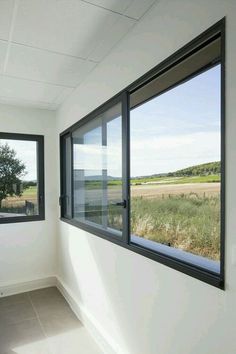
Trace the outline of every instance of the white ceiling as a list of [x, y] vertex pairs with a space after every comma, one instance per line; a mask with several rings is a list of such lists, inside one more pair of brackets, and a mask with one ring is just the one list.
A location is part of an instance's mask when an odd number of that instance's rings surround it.
[[85, 78], [144, 14], [156, 0], [0, 0], [0, 102], [52, 109], [56, 109], [66, 98]]

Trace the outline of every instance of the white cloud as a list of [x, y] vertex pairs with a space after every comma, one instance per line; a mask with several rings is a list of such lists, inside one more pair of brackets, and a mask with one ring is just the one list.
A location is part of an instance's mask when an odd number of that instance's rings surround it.
[[199, 133], [195, 133], [175, 136], [166, 135], [159, 138], [153, 138], [140, 140], [133, 140], [131, 143], [131, 175], [133, 176], [154, 174], [157, 173], [169, 172], [189, 166], [206, 162], [215, 161], [220, 160], [220, 134], [216, 132], [203, 132]]

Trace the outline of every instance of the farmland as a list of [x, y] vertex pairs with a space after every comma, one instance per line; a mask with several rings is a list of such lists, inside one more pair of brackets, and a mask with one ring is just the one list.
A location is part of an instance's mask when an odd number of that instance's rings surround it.
[[24, 190], [22, 196], [18, 197], [18, 196], [9, 197], [6, 199], [2, 201], [2, 206], [0, 210], [0, 212], [5, 213], [21, 214], [25, 214], [25, 202], [26, 200], [31, 203], [35, 205], [35, 213], [37, 213], [37, 186], [30, 186], [30, 187]]
[[143, 189], [138, 186], [131, 187], [131, 232], [138, 236], [174, 247], [215, 260], [219, 260], [220, 255], [219, 251], [220, 245], [220, 201], [219, 184], [215, 185], [211, 188], [207, 185], [196, 184], [197, 189], [187, 185], [172, 185], [171, 188], [162, 188], [167, 186], [156, 187], [145, 186]]
[[216, 261], [220, 259], [220, 162], [214, 162], [205, 164], [194, 166], [161, 176], [147, 176], [136, 178], [131, 180], [131, 230], [132, 234], [195, 254], [203, 256]]
[[[154, 182], [152, 178], [139, 179], [139, 183], [133, 180], [131, 182], [131, 233], [138, 236], [183, 250], [215, 260], [219, 260], [220, 256], [220, 175], [211, 175], [209, 176], [171, 177], [157, 177]], [[103, 190], [101, 182], [95, 181], [90, 181], [86, 186], [86, 209], [87, 220], [98, 223], [102, 223], [101, 212], [101, 207]], [[108, 226], [120, 230], [122, 229], [122, 208], [111, 204], [122, 199], [121, 189], [121, 185], [120, 181], [108, 181], [108, 191], [107, 189], [109, 206], [108, 209]]]
[[[194, 166], [171, 173], [158, 175], [134, 177], [130, 179], [131, 199], [131, 233], [144, 238], [212, 259], [217, 261], [220, 257], [220, 162], [214, 162], [205, 164]], [[101, 210], [102, 190], [102, 185], [101, 181], [95, 180], [86, 181], [86, 194], [88, 217], [91, 221], [96, 222], [97, 218], [97, 212]], [[111, 205], [114, 201], [122, 199], [121, 194], [121, 180], [115, 179], [108, 179], [107, 186], [108, 199]], [[111, 206], [108, 209], [108, 225], [117, 229], [122, 229], [122, 208]], [[94, 214], [92, 210], [97, 210]], [[97, 206], [95, 209], [92, 205]]]

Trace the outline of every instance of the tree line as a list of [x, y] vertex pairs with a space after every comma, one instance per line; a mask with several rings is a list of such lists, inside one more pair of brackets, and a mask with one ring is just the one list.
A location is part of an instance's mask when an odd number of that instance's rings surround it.
[[221, 173], [221, 165], [220, 161], [216, 161], [218, 162], [214, 162], [206, 163], [202, 164], [193, 166], [173, 172], [168, 173], [168, 177], [173, 177], [192, 176], [203, 176], [219, 174]]

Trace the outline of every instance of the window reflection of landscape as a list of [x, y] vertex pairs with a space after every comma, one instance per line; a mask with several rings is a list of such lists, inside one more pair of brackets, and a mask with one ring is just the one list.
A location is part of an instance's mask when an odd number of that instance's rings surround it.
[[73, 134], [74, 177], [74, 215], [77, 220], [84, 223], [101, 227], [103, 229], [108, 230], [121, 236], [123, 225], [123, 210], [121, 206], [117, 205], [122, 199], [122, 147], [121, 143], [122, 139], [121, 126], [121, 105], [117, 104], [109, 110], [100, 115], [92, 122], [77, 130]]

